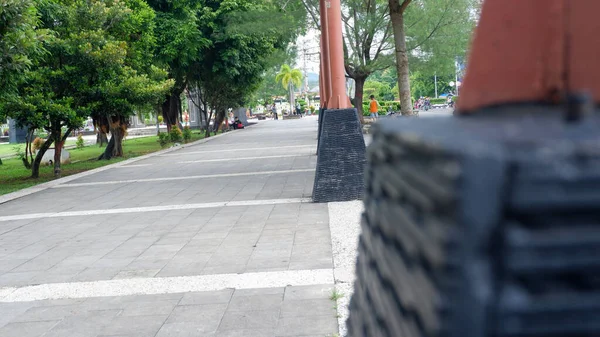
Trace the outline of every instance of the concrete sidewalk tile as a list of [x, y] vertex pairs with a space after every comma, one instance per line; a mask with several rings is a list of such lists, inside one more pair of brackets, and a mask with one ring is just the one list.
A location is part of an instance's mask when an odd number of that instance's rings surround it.
[[289, 270], [300, 270], [323, 269], [333, 269], [333, 262], [331, 257], [327, 258], [311, 259], [310, 258], [296, 259], [292, 259], [290, 263]]
[[249, 329], [269, 329], [276, 328], [279, 318], [279, 308], [260, 311], [227, 311], [223, 317], [218, 329], [219, 332], [226, 330]]
[[181, 323], [166, 323], [162, 326], [158, 332], [155, 337], [211, 337], [215, 336], [214, 331], [211, 326], [208, 326], [200, 322], [183, 322]]
[[158, 300], [153, 301], [146, 301], [142, 300], [129, 303], [127, 303], [122, 311], [119, 316], [129, 317], [132, 316], [162, 316], [167, 317], [179, 303], [179, 299], [164, 299]]
[[166, 323], [189, 322], [193, 322], [198, 323], [202, 321], [206, 328], [205, 331], [215, 331], [225, 312], [228, 304], [222, 303], [212, 303], [214, 304], [190, 305], [181, 305], [174, 308]]
[[171, 260], [168, 258], [157, 258], [149, 257], [147, 258], [138, 258], [131, 263], [123, 269], [128, 271], [147, 270], [160, 270], [166, 266]]
[[0, 328], [0, 336], [31, 337], [39, 337], [43, 336], [59, 322], [57, 321], [40, 321], [36, 322], [20, 322], [10, 323]]
[[39, 275], [44, 272], [36, 271], [32, 271], [30, 272], [11, 272], [0, 275], [0, 287], [11, 286], [21, 286], [29, 284], [31, 279]]
[[271, 337], [275, 336], [275, 329], [238, 329], [234, 330], [218, 330], [215, 337]]
[[68, 316], [71, 316], [78, 313], [81, 313], [82, 309], [77, 305], [65, 305], [61, 306], [35, 306], [30, 308], [22, 314], [14, 318], [11, 322], [26, 322], [49, 321], [59, 321], [63, 319]]
[[334, 289], [334, 285], [312, 285], [308, 286], [289, 286], [285, 288], [284, 301], [293, 300], [325, 299], [329, 299], [332, 294]]
[[160, 271], [160, 269], [141, 269], [137, 270], [127, 270], [119, 272], [113, 279], [122, 279], [143, 278], [150, 278], [156, 276]]
[[224, 274], [231, 274], [233, 273], [238, 274], [243, 273], [246, 269], [246, 264], [244, 263], [242, 264], [231, 264], [223, 265], [205, 266], [202, 271], [201, 275]]
[[318, 335], [323, 335], [334, 334], [338, 332], [338, 322], [334, 314], [329, 317], [325, 316], [290, 317], [281, 318], [278, 323], [276, 332], [276, 336], [295, 336]]
[[336, 303], [328, 298], [322, 298], [318, 299], [294, 300], [284, 300], [281, 309], [280, 317], [294, 317], [317, 316], [321, 316], [336, 317], [337, 313], [335, 307]]
[[101, 331], [110, 324], [110, 323], [120, 312], [120, 310], [97, 310], [93, 311], [89, 311], [68, 317], [59, 322], [46, 333], [43, 337], [83, 336], [96, 335]]
[[236, 289], [234, 293], [236, 297], [250, 296], [269, 295], [280, 295], [284, 296], [285, 288], [281, 287], [274, 287], [272, 288], [264, 288], [242, 289]]
[[244, 296], [238, 296], [234, 293], [232, 298], [226, 311], [259, 311], [266, 310], [279, 309], [283, 300], [282, 294], [266, 295]]
[[107, 326], [102, 329], [97, 329], [106, 335], [131, 334], [137, 334], [147, 336], [154, 336], [160, 329], [167, 318], [168, 314], [163, 315], [139, 316], [126, 317], [122, 315], [111, 320]]
[[184, 293], [183, 297], [179, 303], [179, 305], [192, 305], [215, 304], [227, 304], [231, 299], [235, 289], [225, 289], [227, 290], [214, 291], [200, 292], [196, 292]]

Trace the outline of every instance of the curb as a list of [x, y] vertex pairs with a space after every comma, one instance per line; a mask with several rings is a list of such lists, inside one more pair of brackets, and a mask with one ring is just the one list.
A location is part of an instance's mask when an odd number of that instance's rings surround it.
[[0, 196], [0, 205], [19, 198], [30, 195], [67, 182], [91, 175], [117, 167], [123, 166], [129, 164], [166, 153], [172, 152], [190, 147], [208, 142], [212, 140], [228, 134], [230, 132], [226, 132], [207, 138], [198, 140], [191, 143], [158, 151], [141, 156], [128, 159], [124, 161], [104, 166], [98, 168], [57, 179], [7, 194]]

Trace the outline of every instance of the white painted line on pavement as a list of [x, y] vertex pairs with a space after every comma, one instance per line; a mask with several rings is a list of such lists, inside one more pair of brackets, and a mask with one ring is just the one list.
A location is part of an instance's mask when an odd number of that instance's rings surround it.
[[117, 214], [167, 211], [225, 207], [248, 206], [273, 205], [299, 203], [308, 203], [313, 201], [309, 198], [292, 198], [288, 199], [251, 200], [243, 201], [217, 202], [209, 203], [187, 204], [140, 207], [93, 210], [44, 213], [37, 213], [16, 215], [4, 216], [0, 216], [0, 222], [9, 221], [47, 218], [66, 217], [83, 216]]
[[[273, 150], [293, 148], [316, 148], [316, 144], [311, 145], [299, 145], [283, 146], [279, 146], [275, 145], [256, 148], [226, 148], [219, 150], [198, 151], [190, 152], [183, 152], [175, 154], [164, 154], [160, 155], [161, 157], [186, 155], [193, 154], [215, 153], [228, 152], [237, 152], [241, 151], [262, 150]], [[223, 147], [228, 146], [227, 144]]]
[[161, 155], [162, 154], [175, 151], [205, 143], [224, 136], [230, 133], [223, 133], [207, 138], [201, 139], [191, 143], [183, 145], [179, 147], [174, 147], [155, 152], [141, 156], [128, 159], [124, 161], [104, 166], [94, 169], [76, 174], [54, 180], [21, 190], [3, 195], [0, 196], [0, 204], [2, 204], [17, 199], [51, 188], [64, 183], [111, 169]]
[[206, 179], [218, 178], [235, 177], [247, 176], [266, 175], [284, 174], [293, 173], [308, 172], [315, 171], [315, 169], [299, 169], [295, 170], [270, 171], [256, 172], [251, 172], [237, 173], [223, 174], [207, 175], [191, 176], [169, 177], [159, 178], [137, 179], [117, 181], [106, 181], [83, 183], [77, 183], [57, 185], [51, 188], [60, 188], [79, 187], [90, 186], [107, 185], [122, 184], [146, 182], [155, 182], [174, 181], [183, 180]]
[[118, 169], [123, 168], [134, 168], [145, 167], [152, 166], [152, 164], [138, 164], [134, 165], [125, 165], [116, 167], [114, 167]]
[[66, 299], [100, 297], [182, 293], [189, 292], [214, 291], [232, 288], [239, 289], [272, 288], [291, 286], [301, 286], [327, 284], [333, 284], [333, 275], [331, 269], [287, 271], [210, 275], [178, 277], [125, 279], [88, 282], [61, 283], [45, 284], [15, 288], [0, 288], [0, 302], [6, 303], [19, 302], [26, 302], [51, 299]]
[[234, 157], [221, 159], [197, 160], [198, 161], [182, 161], [178, 164], [200, 163], [218, 162], [231, 161], [253, 160], [264, 159], [271, 159], [288, 158], [303, 157], [314, 156], [314, 154], [306, 154], [304, 155], [286, 155], [270, 156], [248, 157], [242, 157], [238, 158]]

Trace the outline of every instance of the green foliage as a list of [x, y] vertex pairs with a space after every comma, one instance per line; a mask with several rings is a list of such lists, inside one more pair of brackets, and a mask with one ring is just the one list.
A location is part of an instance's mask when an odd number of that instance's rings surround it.
[[393, 100], [395, 96], [391, 86], [386, 83], [373, 80], [366, 80], [364, 87], [364, 97], [370, 97], [370, 95], [374, 95], [378, 100]]
[[476, 18], [473, 14], [478, 4], [471, 0], [421, 0], [408, 6], [405, 13], [406, 41], [409, 52], [409, 58], [411, 71], [420, 71], [428, 76], [447, 74], [453, 74], [456, 57], [463, 58], [465, 56], [475, 23]]
[[175, 143], [179, 143], [183, 141], [183, 134], [181, 130], [176, 126], [172, 126], [170, 131], [169, 132], [169, 138], [171, 142]]
[[276, 82], [281, 83], [284, 88], [290, 88], [290, 84], [291, 85], [298, 87], [302, 84], [303, 75], [300, 69], [292, 69], [289, 65], [285, 64], [281, 66], [280, 72], [275, 77]]
[[[378, 111], [379, 116], [380, 115], [385, 115], [387, 114], [390, 107], [391, 107], [394, 112], [396, 112], [400, 111], [401, 107], [400, 102], [394, 101], [379, 101], [380, 107]], [[363, 116], [369, 116], [370, 114], [369, 109], [370, 101], [363, 101], [362, 105], [363, 109]]]
[[161, 132], [159, 133], [158, 134], [158, 140], [157, 140], [162, 148], [166, 147], [169, 144], [170, 140], [170, 135], [169, 133], [165, 133]]
[[183, 139], [185, 143], [187, 143], [191, 140], [192, 136], [192, 131], [190, 127], [189, 126], [185, 126], [183, 129], [182, 134]]
[[[0, 104], [10, 96], [14, 94], [25, 73], [34, 63], [36, 59], [44, 52], [40, 42], [45, 36], [45, 31], [35, 29], [38, 22], [38, 18], [34, 0], [0, 0]], [[6, 116], [2, 116], [2, 109], [0, 109], [0, 120], [4, 120]]]
[[82, 134], [79, 134], [77, 137], [76, 144], [76, 148], [79, 149], [83, 149], [85, 145], [84, 140]]

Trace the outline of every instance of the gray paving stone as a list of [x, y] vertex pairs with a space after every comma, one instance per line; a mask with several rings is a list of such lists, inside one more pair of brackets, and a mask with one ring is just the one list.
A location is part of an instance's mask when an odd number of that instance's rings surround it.
[[282, 303], [283, 299], [283, 295], [281, 294], [265, 295], [267, 294], [255, 295], [237, 295], [235, 292], [232, 298], [227, 309], [228, 312], [241, 311], [255, 311], [272, 310], [279, 309]]
[[39, 321], [37, 322], [20, 322], [10, 323], [0, 328], [0, 336], [31, 337], [39, 337], [43, 336], [52, 328], [59, 322], [57, 321]]
[[331, 317], [323, 316], [288, 317], [282, 318], [279, 320], [276, 331], [276, 336], [295, 336], [318, 335], [323, 335], [323, 336], [335, 334], [338, 332], [338, 327], [337, 318], [332, 315]]
[[234, 293], [236, 297], [250, 296], [271, 295], [284, 295], [285, 289], [286, 288], [280, 287], [276, 287], [272, 288], [265, 288], [243, 289], [236, 289]]
[[137, 270], [128, 270], [119, 272], [113, 279], [122, 279], [143, 278], [150, 278], [155, 276], [162, 270], [160, 269], [141, 269]]
[[271, 337], [275, 336], [275, 329], [237, 329], [235, 330], [221, 330], [217, 331], [215, 337]]
[[220, 303], [216, 303], [214, 304], [192, 305], [184, 305], [175, 307], [168, 319], [166, 323], [189, 322], [204, 322], [207, 329], [204, 331], [215, 331], [225, 312], [228, 304]]
[[313, 316], [336, 317], [337, 313], [335, 306], [335, 302], [329, 299], [319, 298], [321, 299], [293, 300], [287, 300], [283, 301], [281, 309], [280, 317], [298, 317]]
[[120, 316], [111, 320], [109, 324], [100, 330], [102, 334], [111, 335], [126, 334], [136, 334], [146, 336], [154, 336], [160, 329], [167, 318], [168, 314], [163, 315], [143, 316], [128, 317]]
[[333, 262], [331, 257], [320, 258], [316, 259], [306, 258], [304, 257], [300, 259], [292, 259], [289, 266], [289, 270], [302, 270], [323, 269], [329, 269], [333, 268]]
[[167, 323], [162, 326], [156, 335], [156, 337], [200, 337], [198, 336], [207, 337], [211, 337], [215, 336], [214, 331], [210, 330], [213, 326], [207, 326], [199, 322], [184, 322], [182, 323]]
[[95, 311], [88, 311], [84, 313], [71, 316], [64, 319], [52, 327], [43, 337], [86, 336], [95, 336], [106, 327], [110, 324], [113, 319], [120, 313], [120, 310], [97, 310]]
[[196, 292], [184, 293], [183, 297], [179, 303], [179, 305], [193, 305], [216, 304], [225, 304], [229, 303], [234, 292], [234, 289], [228, 289], [219, 291], [200, 292]]
[[69, 316], [82, 313], [82, 309], [80, 305], [75, 304], [73, 305], [64, 305], [46, 306], [42, 306], [32, 307], [22, 314], [13, 319], [12, 322], [25, 322], [48, 321], [59, 321]]
[[334, 289], [334, 285], [313, 285], [309, 286], [290, 286], [285, 288], [284, 301], [293, 300], [325, 299], [328, 299], [331, 295]]
[[119, 316], [129, 317], [136, 316], [161, 316], [168, 317], [176, 306], [177, 306], [180, 300], [178, 299], [164, 299], [160, 300], [150, 301], [139, 300], [141, 301], [136, 301], [126, 304], [123, 310]]
[[218, 333], [226, 330], [251, 329], [271, 329], [276, 328], [279, 318], [279, 308], [275, 309], [260, 311], [230, 311], [226, 312], [219, 326]]

